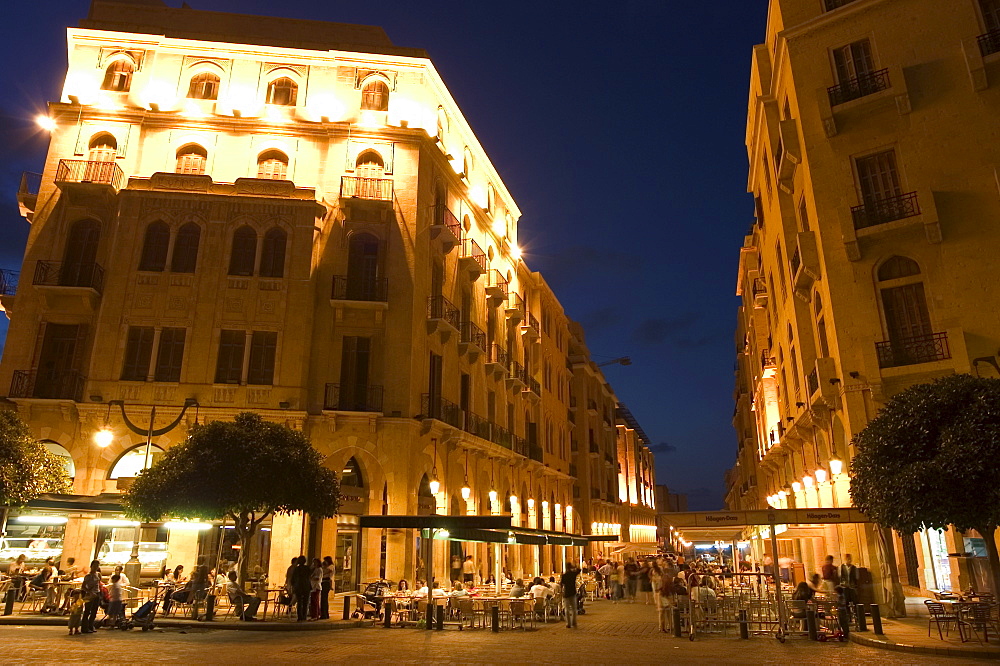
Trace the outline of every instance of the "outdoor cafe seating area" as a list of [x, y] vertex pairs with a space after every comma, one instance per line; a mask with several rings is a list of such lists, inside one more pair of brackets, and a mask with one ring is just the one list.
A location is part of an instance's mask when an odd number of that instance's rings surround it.
[[928, 613], [928, 636], [936, 636], [940, 640], [946, 642], [954, 639], [953, 629], [957, 634], [958, 641], [963, 643], [973, 641], [983, 644], [1000, 642], [1000, 606], [992, 593], [977, 593], [971, 590], [962, 594], [936, 593], [934, 598], [923, 601]]

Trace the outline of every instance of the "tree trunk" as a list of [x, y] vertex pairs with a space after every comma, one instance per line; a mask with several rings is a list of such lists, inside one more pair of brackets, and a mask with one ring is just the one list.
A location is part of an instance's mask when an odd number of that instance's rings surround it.
[[1000, 592], [1000, 558], [995, 538], [996, 536], [996, 526], [988, 528], [976, 528], [984, 540], [988, 558], [990, 584], [991, 588], [990, 592], [996, 595]]
[[898, 565], [895, 553], [895, 545], [892, 530], [888, 528], [878, 528], [879, 545], [884, 557], [884, 570], [888, 575], [888, 581], [883, 581], [883, 586], [888, 590], [887, 601], [890, 611], [889, 617], [906, 617], [905, 595], [899, 579]]
[[6, 529], [9, 512], [9, 507], [3, 506], [0, 510], [0, 540], [6, 536]]

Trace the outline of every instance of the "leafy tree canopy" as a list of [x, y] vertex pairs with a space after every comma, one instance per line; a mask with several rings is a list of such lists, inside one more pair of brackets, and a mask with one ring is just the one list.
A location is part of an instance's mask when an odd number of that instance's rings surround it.
[[34, 440], [28, 428], [13, 410], [0, 410], [0, 507], [21, 506], [45, 493], [68, 492], [71, 483], [61, 459], [52, 453], [43, 445]]
[[323, 467], [320, 456], [303, 434], [286, 426], [265, 421], [256, 413], [244, 412], [237, 415], [234, 422], [215, 421], [192, 429], [187, 441], [171, 448], [153, 465], [139, 475], [123, 499], [127, 514], [140, 520], [155, 521], [172, 517], [209, 519], [232, 518], [242, 538], [250, 534], [263, 519], [273, 513], [307, 512], [312, 516], [328, 518], [334, 516], [339, 508], [339, 482], [334, 472]]
[[977, 529], [989, 540], [1000, 519], [1000, 380], [973, 377], [969, 375], [952, 375], [927, 384], [915, 385], [893, 397], [871, 422], [854, 439], [856, 453], [851, 465], [852, 475], [851, 494], [854, 504], [876, 522], [906, 535], [925, 528], [943, 529], [952, 524], [961, 531]]

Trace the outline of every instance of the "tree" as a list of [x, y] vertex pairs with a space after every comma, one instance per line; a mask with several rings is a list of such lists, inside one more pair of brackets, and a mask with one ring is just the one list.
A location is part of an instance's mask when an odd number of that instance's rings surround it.
[[33, 439], [27, 426], [14, 411], [0, 408], [0, 537], [6, 533], [7, 516], [11, 507], [23, 506], [44, 493], [68, 492], [70, 485], [69, 477], [60, 458]]
[[339, 484], [336, 474], [322, 466], [321, 457], [302, 433], [285, 426], [265, 421], [256, 413], [244, 412], [237, 415], [234, 422], [216, 421], [192, 428], [187, 441], [171, 448], [151, 467], [141, 472], [122, 499], [128, 516], [145, 521], [155, 521], [172, 518], [232, 520], [241, 546], [238, 564], [240, 580], [246, 579], [248, 545], [262, 523], [272, 515], [304, 511], [315, 517], [330, 518], [338, 512], [340, 500]]
[[880, 525], [908, 535], [922, 529], [945, 529], [952, 525], [961, 532], [974, 528], [984, 539], [988, 555], [992, 590], [1000, 590], [1000, 562], [995, 537], [1000, 518], [1000, 380], [963, 375], [946, 376], [929, 384], [915, 385], [893, 397], [869, 424], [854, 439], [856, 454], [851, 465], [853, 475], [850, 491], [854, 505]]

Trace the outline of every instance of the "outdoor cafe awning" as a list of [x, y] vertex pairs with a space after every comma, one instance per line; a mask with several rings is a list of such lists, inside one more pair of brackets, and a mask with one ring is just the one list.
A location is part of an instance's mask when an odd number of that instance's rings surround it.
[[[513, 526], [509, 515], [493, 516], [408, 515], [364, 515], [359, 517], [359, 527], [364, 528], [447, 530], [448, 534], [447, 538], [460, 541], [529, 545], [585, 546], [596, 538], [588, 536]], [[600, 540], [617, 540], [617, 538], [600, 537]]]

